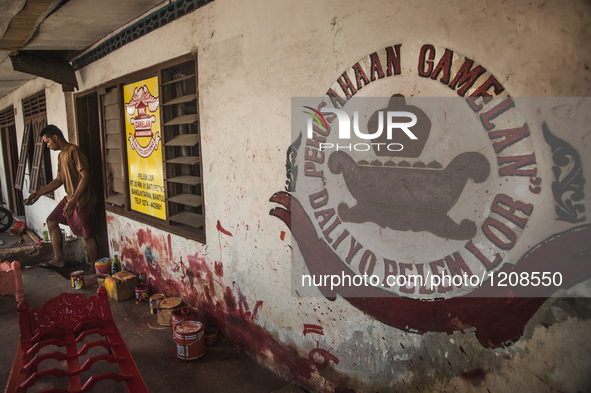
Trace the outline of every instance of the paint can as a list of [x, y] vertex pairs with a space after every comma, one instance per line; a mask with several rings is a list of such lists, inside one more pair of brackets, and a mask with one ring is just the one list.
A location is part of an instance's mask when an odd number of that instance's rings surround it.
[[110, 275], [111, 271], [111, 267], [112, 261], [110, 258], [105, 257], [95, 261], [95, 267], [96, 273], [97, 275], [101, 275], [105, 274]]
[[204, 333], [204, 337], [205, 345], [207, 346], [211, 346], [216, 344], [218, 340], [218, 330], [215, 328], [207, 328]]
[[149, 293], [148, 284], [139, 284], [135, 286], [135, 296], [137, 301], [140, 302], [144, 301], [146, 302], [148, 301]]
[[174, 332], [174, 337], [177, 347], [177, 357], [184, 361], [188, 361], [195, 360], [201, 357], [205, 354], [204, 328], [202, 323], [197, 321], [183, 321], [176, 325]]
[[84, 273], [82, 270], [78, 270], [71, 273], [71, 277], [72, 289], [81, 289], [84, 285]]
[[175, 326], [179, 323], [186, 320], [194, 321], [198, 321], [198, 309], [194, 307], [186, 306], [184, 307], [180, 307], [172, 311], [171, 320], [172, 326], [174, 331]]
[[172, 314], [173, 310], [180, 306], [182, 303], [182, 299], [175, 297], [170, 297], [162, 300], [159, 307], [158, 312], [158, 323], [163, 326], [171, 326], [172, 322]]
[[156, 315], [160, 306], [161, 301], [166, 297], [162, 294], [155, 294], [151, 296], [149, 301], [150, 305], [150, 313], [154, 315]]

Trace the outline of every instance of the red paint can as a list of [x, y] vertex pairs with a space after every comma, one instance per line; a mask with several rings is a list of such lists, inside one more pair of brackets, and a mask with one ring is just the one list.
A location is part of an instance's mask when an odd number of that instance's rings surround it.
[[95, 266], [96, 274], [99, 275], [110, 275], [111, 273], [111, 268], [112, 260], [109, 258], [104, 257], [96, 261], [95, 262]]
[[183, 321], [198, 321], [198, 309], [194, 307], [186, 306], [184, 307], [180, 307], [172, 311], [171, 320], [172, 325], [173, 329], [173, 333], [176, 325]]
[[218, 341], [218, 330], [214, 328], [207, 328], [209, 329], [205, 329], [204, 336], [205, 346], [210, 346], [215, 345]]
[[80, 289], [85, 286], [84, 285], [84, 272], [81, 270], [77, 271], [75, 271], [71, 273], [71, 277], [72, 289]]
[[196, 360], [205, 354], [204, 329], [203, 324], [197, 321], [182, 321], [174, 327], [174, 338], [177, 345], [177, 357], [184, 361]]
[[139, 284], [135, 286], [135, 296], [137, 301], [146, 301], [146, 303], [149, 299], [149, 293], [148, 284]]

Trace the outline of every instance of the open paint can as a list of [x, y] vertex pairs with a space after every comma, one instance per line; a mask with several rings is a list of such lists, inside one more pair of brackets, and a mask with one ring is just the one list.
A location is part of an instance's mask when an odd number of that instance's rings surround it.
[[171, 320], [172, 326], [174, 331], [175, 326], [179, 323], [186, 320], [197, 321], [199, 318], [199, 312], [197, 308], [188, 306], [183, 307], [179, 307], [172, 311]]
[[109, 275], [111, 274], [111, 270], [112, 260], [109, 258], [104, 257], [96, 261], [95, 262], [95, 266], [96, 274], [98, 275], [102, 275], [104, 274]]
[[202, 323], [197, 321], [182, 321], [174, 327], [174, 338], [177, 345], [177, 357], [182, 360], [187, 361], [195, 360], [201, 357], [205, 354], [204, 327]]
[[181, 306], [183, 300], [178, 297], [171, 297], [161, 300], [158, 311], [158, 323], [163, 326], [171, 326], [172, 322], [172, 313], [174, 309]]
[[154, 315], [156, 315], [158, 312], [160, 305], [161, 301], [165, 298], [164, 294], [155, 294], [151, 296], [150, 296], [149, 300], [150, 308], [150, 313]]

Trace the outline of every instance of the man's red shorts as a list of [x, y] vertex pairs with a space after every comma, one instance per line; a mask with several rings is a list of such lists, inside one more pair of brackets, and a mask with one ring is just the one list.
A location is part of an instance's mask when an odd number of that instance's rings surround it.
[[82, 236], [85, 238], [89, 238], [94, 234], [95, 228], [95, 214], [96, 204], [92, 204], [76, 207], [72, 215], [66, 217], [63, 215], [63, 211], [67, 203], [67, 198], [64, 197], [61, 201], [47, 218], [49, 220], [61, 224], [70, 226], [73, 233], [78, 236]]

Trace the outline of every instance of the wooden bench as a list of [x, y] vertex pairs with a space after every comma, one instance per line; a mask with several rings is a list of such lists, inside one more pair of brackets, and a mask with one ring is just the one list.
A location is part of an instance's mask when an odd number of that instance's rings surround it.
[[20, 263], [17, 261], [11, 263], [5, 262], [0, 262], [0, 295], [5, 295], [14, 292], [15, 294], [16, 301], [19, 302], [24, 300], [24, 290], [22, 281], [22, 277], [20, 267]]
[[[42, 308], [29, 309], [26, 302], [20, 302], [17, 308], [20, 339], [5, 393], [25, 392], [34, 386], [37, 392], [41, 388], [44, 393], [83, 392], [92, 391], [98, 383], [109, 380], [107, 383], [124, 385], [128, 392], [149, 392], [132, 357], [113, 320], [106, 289], [100, 286], [96, 295], [87, 299], [83, 294], [64, 293], [45, 302]], [[102, 391], [103, 383], [95, 391]]]

